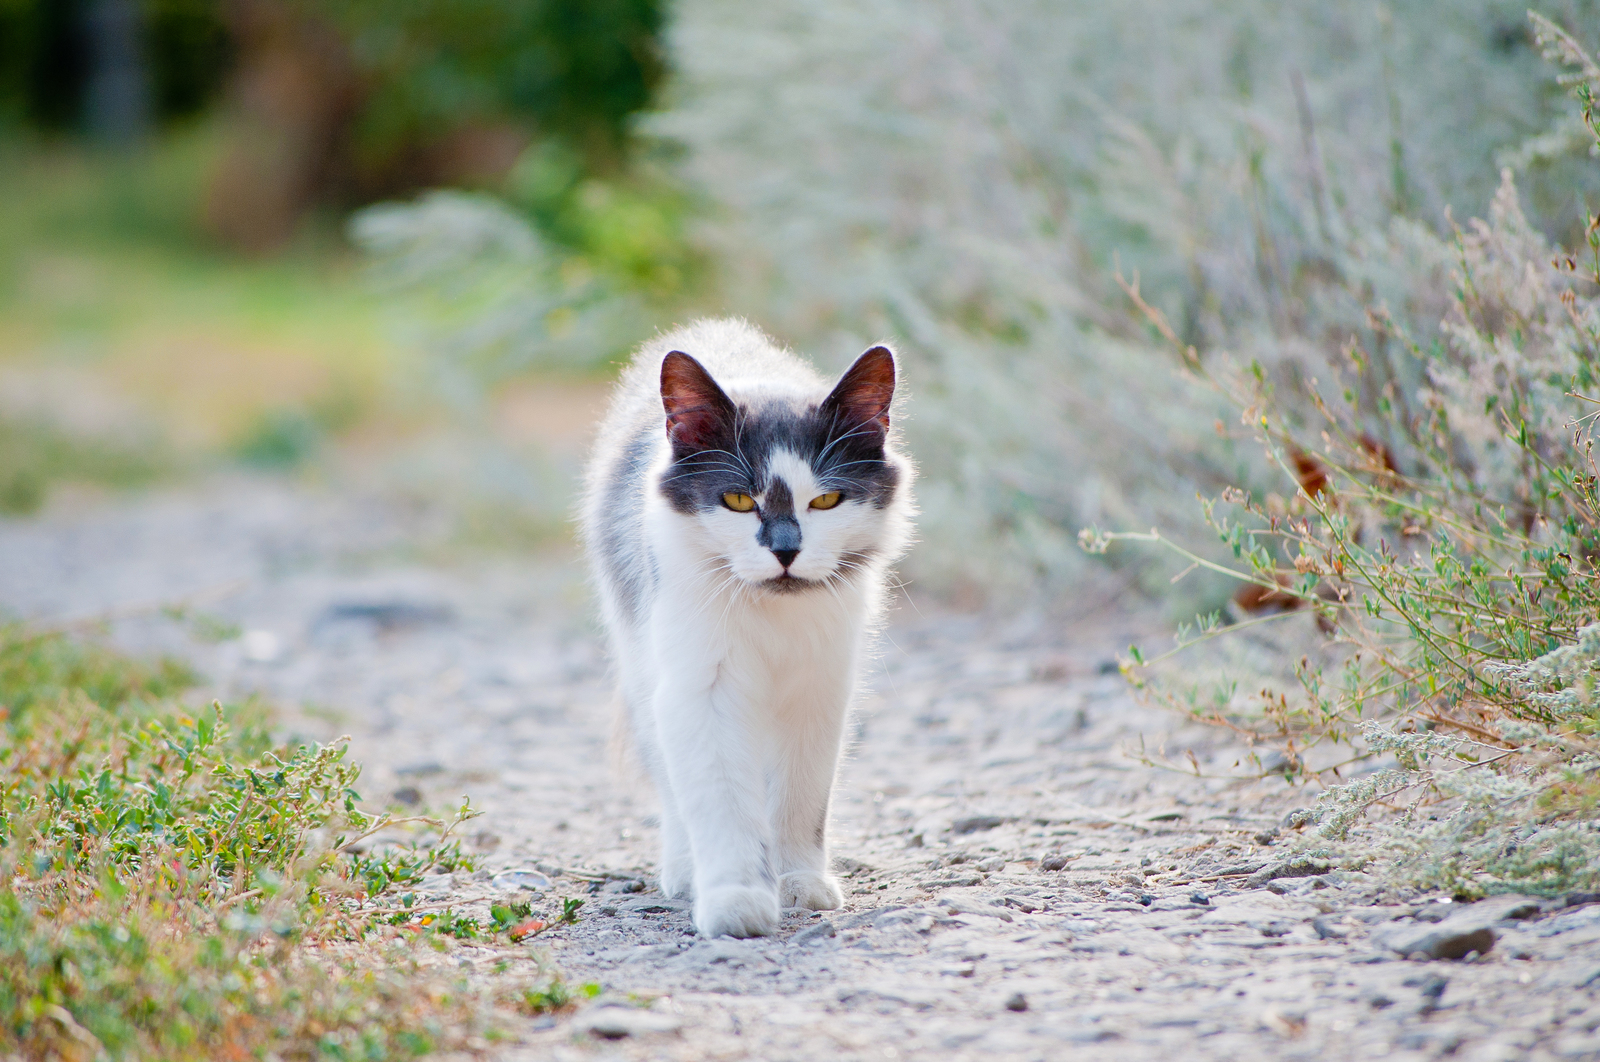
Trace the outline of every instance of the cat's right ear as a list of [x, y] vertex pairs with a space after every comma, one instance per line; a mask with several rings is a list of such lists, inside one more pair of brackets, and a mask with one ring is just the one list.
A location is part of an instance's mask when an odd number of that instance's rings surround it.
[[661, 393], [666, 419], [666, 434], [673, 445], [696, 449], [713, 446], [733, 419], [735, 412], [732, 401], [697, 360], [682, 351], [671, 351], [664, 358], [661, 369]]

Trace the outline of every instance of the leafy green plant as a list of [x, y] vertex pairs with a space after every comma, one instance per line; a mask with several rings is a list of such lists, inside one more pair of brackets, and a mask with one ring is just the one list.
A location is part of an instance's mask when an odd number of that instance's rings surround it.
[[465, 940], [480, 939], [482, 928], [477, 919], [456, 913], [451, 908], [447, 908], [438, 914], [423, 915], [420, 920], [421, 925], [442, 934]]
[[[344, 872], [348, 878], [361, 884], [363, 893], [369, 897], [375, 897], [396, 888], [417, 884], [428, 872], [447, 873], [460, 869], [471, 870], [476, 866], [474, 858], [463, 852], [459, 841], [452, 840], [424, 848], [415, 841], [385, 845], [371, 852], [344, 851]], [[377, 829], [385, 829], [400, 821], [435, 821], [413, 817], [402, 820], [391, 819], [381, 820]], [[462, 814], [472, 818], [469, 808], [464, 807]]]
[[[364, 839], [406, 823], [361, 812], [345, 744], [275, 748], [256, 708], [189, 713], [172, 700], [193, 678], [176, 664], [143, 665], [56, 634], [31, 634], [15, 627], [0, 629], [0, 1052], [28, 1057], [199, 1059], [263, 1050], [296, 1057], [410, 1058], [459, 1043], [485, 1022], [471, 991], [419, 966], [403, 939], [337, 952], [305, 945], [360, 940], [371, 919], [364, 906], [393, 881], [374, 883], [347, 851], [346, 830]], [[428, 822], [442, 831], [439, 858], [460, 863], [460, 850], [442, 842], [472, 812], [464, 804], [454, 823]], [[471, 938], [473, 921], [446, 912], [454, 936]], [[409, 867], [432, 867], [431, 858], [413, 853]]]
[[491, 905], [490, 912], [493, 932], [508, 932], [518, 925], [534, 917], [531, 902], [514, 902], [508, 905]]

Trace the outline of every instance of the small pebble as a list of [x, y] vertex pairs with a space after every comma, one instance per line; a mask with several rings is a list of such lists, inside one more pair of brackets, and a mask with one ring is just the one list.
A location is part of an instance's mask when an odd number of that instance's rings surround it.
[[497, 889], [508, 890], [522, 889], [535, 892], [548, 891], [553, 886], [550, 878], [538, 870], [527, 868], [517, 868], [502, 871], [494, 875], [492, 883]]
[[1025, 1012], [1030, 1008], [1024, 993], [1018, 992], [1009, 997], [1004, 1004], [1007, 1010], [1015, 1012]]
[[1210, 900], [1207, 894], [1203, 892], [1197, 891], [1190, 895], [1189, 900], [1191, 903], [1199, 905], [1210, 905]]
[[836, 936], [836, 927], [825, 919], [794, 934], [790, 939], [790, 943], [796, 945], [804, 945]]
[[1346, 937], [1346, 933], [1323, 918], [1314, 918], [1311, 925], [1320, 939], [1342, 940]]
[[678, 1031], [682, 1023], [673, 1016], [630, 1007], [614, 1005], [602, 1005], [580, 1015], [574, 1022], [574, 1027], [602, 1039], [620, 1039], [625, 1037]]

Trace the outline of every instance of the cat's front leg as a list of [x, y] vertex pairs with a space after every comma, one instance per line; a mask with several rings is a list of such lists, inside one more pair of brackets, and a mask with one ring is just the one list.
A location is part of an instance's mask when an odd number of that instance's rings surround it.
[[788, 714], [791, 722], [784, 740], [789, 754], [785, 757], [781, 789], [777, 794], [777, 814], [780, 902], [786, 907], [802, 907], [814, 910], [830, 910], [843, 906], [843, 893], [836, 878], [828, 872], [827, 837], [831, 798], [837, 769], [844, 716], [845, 691], [843, 687], [833, 696], [825, 696]]
[[660, 879], [662, 892], [669, 897], [681, 899], [692, 896], [694, 863], [688, 834], [667, 781], [663, 778], [658, 784], [662, 806], [662, 851]]
[[776, 878], [772, 863], [771, 824], [765, 812], [765, 779], [749, 733], [749, 713], [734, 694], [713, 682], [707, 686], [665, 683], [657, 695], [656, 710], [659, 739], [676, 809], [693, 859], [694, 925], [702, 935], [748, 937], [776, 932], [780, 916]]

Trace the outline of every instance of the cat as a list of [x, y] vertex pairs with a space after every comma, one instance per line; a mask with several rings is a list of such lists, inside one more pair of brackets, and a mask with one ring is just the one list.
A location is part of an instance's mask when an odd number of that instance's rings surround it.
[[911, 534], [913, 469], [890, 425], [898, 365], [891, 349], [880, 345], [865, 351], [831, 388], [810, 366], [740, 319], [701, 320], [645, 343], [619, 381], [588, 467], [581, 522], [631, 734], [660, 795], [662, 828], [661, 887], [668, 896], [693, 899], [693, 924], [703, 936], [760, 936], [776, 932], [782, 908], [835, 909], [843, 894], [828, 865], [829, 806], [858, 669], [884, 605], [889, 567], [906, 549]]

